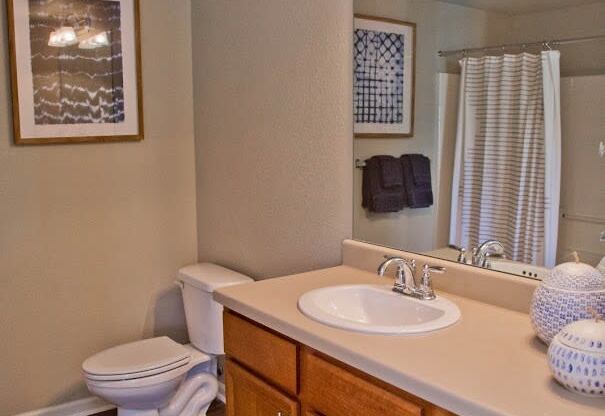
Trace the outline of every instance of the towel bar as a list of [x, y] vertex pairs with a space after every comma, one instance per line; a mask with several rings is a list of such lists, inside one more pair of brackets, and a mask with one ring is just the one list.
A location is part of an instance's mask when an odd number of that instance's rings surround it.
[[355, 168], [359, 169], [363, 169], [366, 165], [366, 162], [359, 159], [356, 159], [355, 162]]
[[601, 218], [590, 216], [576, 214], [563, 213], [562, 218], [569, 220], [577, 221], [582, 222], [598, 224], [605, 224], [605, 218]]

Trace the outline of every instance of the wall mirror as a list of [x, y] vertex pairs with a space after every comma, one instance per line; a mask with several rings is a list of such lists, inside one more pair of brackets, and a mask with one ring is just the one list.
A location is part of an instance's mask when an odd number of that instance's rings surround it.
[[402, 10], [370, 1], [360, 0], [355, 3], [355, 13], [410, 21], [417, 25], [416, 47], [415, 130], [413, 138], [354, 138], [354, 239], [541, 280], [554, 265], [571, 260], [575, 251], [582, 261], [605, 271], [605, 2], [581, 1], [533, 2], [465, 0], [415, 2]]

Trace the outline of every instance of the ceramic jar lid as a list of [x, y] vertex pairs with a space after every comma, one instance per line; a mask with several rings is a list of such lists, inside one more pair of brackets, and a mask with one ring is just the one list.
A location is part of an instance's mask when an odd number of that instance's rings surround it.
[[556, 337], [561, 343], [575, 349], [587, 352], [593, 352], [600, 353], [605, 355], [605, 321], [601, 320], [589, 319], [574, 322], [564, 327]]
[[592, 291], [605, 290], [605, 276], [597, 269], [587, 264], [578, 262], [567, 262], [559, 265], [553, 268], [543, 280], [543, 284], [550, 287], [566, 290], [581, 291]]

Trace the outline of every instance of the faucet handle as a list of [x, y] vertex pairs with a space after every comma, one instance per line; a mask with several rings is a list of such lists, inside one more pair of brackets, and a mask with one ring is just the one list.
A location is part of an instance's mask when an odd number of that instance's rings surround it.
[[466, 264], [467, 263], [466, 250], [465, 248], [461, 248], [458, 255], [457, 260], [458, 263]]
[[423, 269], [420, 289], [422, 293], [422, 298], [426, 300], [431, 300], [436, 298], [432, 285], [431, 273], [436, 273], [440, 274], [445, 273], [446, 269], [445, 267], [435, 266], [431, 266], [427, 264], [424, 264]]
[[422, 283], [424, 284], [425, 280], [429, 283], [430, 283], [430, 279], [431, 273], [435, 273], [442, 274], [446, 272], [446, 268], [445, 267], [437, 266], [431, 266], [427, 264], [424, 264], [423, 268]]
[[466, 264], [467, 262], [466, 253], [466, 249], [463, 247], [458, 246], [453, 244], [449, 244], [448, 247], [457, 251], [458, 251], [457, 262], [460, 263]]
[[446, 272], [448, 270], [444, 267], [440, 266], [431, 266], [427, 264], [426, 263], [423, 267], [423, 270], [427, 270], [433, 272], [435, 272], [441, 274]]
[[479, 248], [476, 246], [471, 248], [471, 264], [473, 265], [477, 265], [478, 261]]

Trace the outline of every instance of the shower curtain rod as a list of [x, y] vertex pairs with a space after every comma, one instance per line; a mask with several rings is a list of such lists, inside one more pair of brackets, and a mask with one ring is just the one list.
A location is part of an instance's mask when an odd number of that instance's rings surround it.
[[520, 49], [525, 50], [529, 48], [541, 47], [544, 49], [551, 49], [558, 46], [563, 45], [596, 41], [605, 40], [605, 35], [598, 36], [582, 37], [555, 40], [548, 40], [536, 42], [531, 42], [511, 44], [506, 44], [495, 46], [475, 48], [461, 49], [457, 50], [441, 51], [438, 52], [439, 57], [446, 57], [456, 55], [462, 55], [464, 56], [471, 53], [486, 52], [494, 51], [498, 50], [503, 51], [507, 49]]

